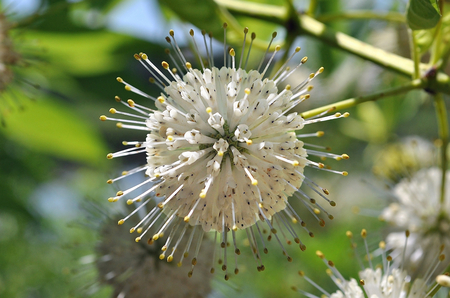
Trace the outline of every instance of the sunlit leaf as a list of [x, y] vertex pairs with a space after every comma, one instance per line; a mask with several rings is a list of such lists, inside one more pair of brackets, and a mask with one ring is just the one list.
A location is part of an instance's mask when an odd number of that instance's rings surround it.
[[436, 26], [439, 21], [441, 16], [437, 5], [436, 0], [410, 0], [408, 5], [406, 17], [407, 17], [407, 22], [410, 28], [414, 30], [426, 29], [430, 29]]
[[10, 139], [31, 150], [78, 162], [82, 162], [96, 167], [104, 162], [106, 149], [104, 144], [99, 136], [86, 120], [66, 106], [47, 99], [28, 106], [26, 110], [9, 115], [7, 119], [7, 127], [1, 127], [0, 132]]

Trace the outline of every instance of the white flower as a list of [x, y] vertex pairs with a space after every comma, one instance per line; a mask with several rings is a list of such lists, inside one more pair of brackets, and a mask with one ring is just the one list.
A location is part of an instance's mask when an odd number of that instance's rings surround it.
[[[357, 259], [363, 269], [359, 273], [359, 287], [357, 282], [354, 278], [346, 279], [337, 269], [332, 261], [326, 259], [321, 251], [316, 252], [317, 256], [328, 266], [327, 273], [339, 289], [335, 292], [330, 294], [317, 284], [306, 276], [304, 272], [301, 271], [298, 273], [323, 294], [321, 297], [338, 298], [416, 298], [433, 297], [436, 293], [438, 289], [432, 282], [431, 276], [435, 274], [437, 265], [441, 264], [444, 259], [443, 255], [432, 254], [433, 258], [432, 263], [426, 265], [425, 270], [428, 272], [419, 278], [412, 277], [410, 273], [403, 269], [402, 256], [398, 256], [401, 262], [393, 262], [391, 256], [387, 256], [386, 245], [384, 241], [380, 242], [378, 250], [370, 254], [368, 250], [368, 245], [366, 240], [367, 232], [364, 228], [360, 234], [364, 240], [369, 266], [365, 268], [359, 258]], [[381, 266], [374, 267], [372, 259], [372, 255], [381, 255]], [[310, 298], [319, 297], [293, 286], [294, 290]], [[353, 250], [356, 246], [352, 239], [353, 236], [351, 232], [347, 232], [347, 236], [351, 239]], [[439, 282], [445, 286], [447, 278], [440, 277]], [[407, 238], [410, 232], [406, 232]], [[399, 266], [394, 265], [399, 263]]]
[[[450, 172], [447, 172], [446, 179], [446, 195], [441, 202], [441, 185], [442, 171], [436, 167], [419, 171], [409, 179], [403, 179], [394, 187], [393, 191], [396, 201], [383, 210], [381, 218], [390, 224], [393, 229], [398, 230], [408, 230], [412, 232], [408, 240], [409, 244], [405, 254], [405, 266], [413, 272], [417, 270], [423, 273], [425, 265], [430, 264], [434, 254], [440, 252], [450, 256], [450, 193], [448, 190], [450, 186]], [[388, 236], [386, 240], [388, 247], [396, 249], [395, 254], [400, 254], [403, 249], [405, 241], [405, 237], [404, 233], [392, 231]], [[443, 262], [441, 269], [445, 268], [447, 262]]]
[[[297, 86], [286, 86], [281, 92], [278, 85], [308, 59], [304, 57], [293, 70], [286, 66], [290, 58], [272, 78], [264, 77], [271, 62], [280, 47], [276, 46], [275, 51], [263, 71], [242, 69], [243, 55], [236, 68], [235, 50], [231, 49], [225, 57], [227, 67], [217, 68], [211, 55], [212, 48], [206, 47], [208, 68], [202, 61], [202, 70], [194, 69], [185, 59], [177, 45], [173, 30], [167, 40], [173, 48], [182, 68], [178, 67], [176, 71], [170, 70], [168, 62], [162, 62], [166, 75], [149, 60], [146, 54], [135, 55], [136, 59], [151, 72], [162, 92], [158, 99], [149, 95], [118, 78], [125, 88], [154, 101], [156, 109], [147, 108], [130, 99], [124, 104], [134, 110], [135, 115], [111, 109], [111, 113], [134, 117], [133, 120], [101, 116], [100, 120], [118, 120], [118, 127], [147, 131], [146, 141], [124, 142], [133, 147], [107, 155], [111, 158], [146, 152], [147, 164], [139, 168], [128, 171], [127, 175], [143, 171], [149, 178], [145, 182], [130, 189], [119, 192], [108, 200], [113, 202], [128, 196], [128, 205], [141, 201], [153, 193], [162, 200], [145, 221], [137, 224], [135, 230], [140, 228], [144, 231], [135, 240], [139, 241], [153, 224], [153, 218], [162, 213], [167, 215], [166, 223], [151, 237], [155, 240], [171, 229], [183, 229], [185, 221], [194, 226], [201, 226], [201, 233], [213, 231], [220, 234], [223, 263], [222, 269], [227, 272], [227, 259], [226, 246], [230, 231], [236, 254], [238, 251], [235, 235], [236, 230], [245, 230], [260, 271], [265, 269], [260, 260], [260, 248], [257, 243], [262, 236], [259, 221], [265, 222], [290, 261], [291, 259], [281, 242], [274, 225], [278, 225], [282, 235], [290, 234], [303, 251], [305, 247], [291, 226], [289, 221], [303, 223], [288, 201], [290, 196], [296, 195], [314, 215], [322, 226], [326, 223], [316, 215], [322, 213], [333, 219], [315, 200], [298, 189], [304, 182], [331, 205], [336, 204], [325, 197], [329, 192], [303, 176], [304, 168], [308, 166], [344, 175], [348, 173], [327, 169], [324, 164], [308, 160], [308, 154], [337, 160], [349, 158], [346, 154], [338, 155], [308, 149], [298, 137], [321, 136], [322, 132], [311, 134], [297, 135], [296, 131], [309, 124], [348, 116], [348, 113], [317, 117], [306, 121], [292, 109], [310, 96], [307, 92], [313, 88], [307, 84], [321, 72], [322, 68], [312, 74]], [[128, 194], [139, 188], [141, 192], [133, 197]], [[121, 178], [108, 180], [110, 184]], [[118, 223], [120, 224], [127, 220], [128, 216]], [[296, 48], [294, 55], [301, 49]], [[252, 33], [252, 42], [256, 37]]]

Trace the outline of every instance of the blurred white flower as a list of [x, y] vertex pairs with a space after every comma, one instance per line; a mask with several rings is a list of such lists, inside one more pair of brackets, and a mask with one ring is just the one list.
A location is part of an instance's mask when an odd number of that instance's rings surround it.
[[[388, 247], [397, 250], [392, 254], [401, 254], [405, 241], [404, 233], [395, 231], [402, 230], [411, 230], [411, 235], [408, 240], [409, 243], [405, 253], [405, 268], [413, 272], [423, 273], [428, 264], [430, 263], [434, 255], [440, 251], [450, 256], [450, 172], [447, 172], [445, 185], [447, 190], [441, 202], [441, 188], [442, 170], [438, 168], [430, 168], [428, 169], [423, 169], [418, 172], [409, 179], [406, 178], [402, 180], [394, 187], [393, 192], [396, 200], [383, 210], [381, 218], [390, 224], [393, 231], [388, 235], [386, 240]], [[445, 268], [446, 263], [443, 263], [441, 269]]]
[[[359, 272], [358, 282], [355, 278], [346, 279], [342, 275], [331, 260], [327, 260], [322, 252], [318, 251], [316, 253], [328, 267], [327, 273], [337, 287], [337, 291], [331, 294], [319, 285], [305, 275], [304, 271], [299, 271], [299, 275], [306, 279], [310, 284], [322, 293], [320, 297], [339, 298], [415, 298], [433, 297], [439, 291], [439, 286], [434, 283], [432, 276], [436, 274], [438, 266], [443, 263], [445, 256], [437, 254], [431, 254], [430, 263], [426, 265], [424, 269], [426, 272], [419, 278], [412, 277], [410, 273], [403, 268], [404, 256], [398, 255], [400, 262], [395, 262], [390, 255], [387, 255], [386, 244], [383, 240], [379, 244], [379, 249], [370, 254], [366, 240], [367, 232], [364, 228], [361, 233], [366, 250], [366, 259], [369, 263], [367, 267], [363, 265], [361, 260], [357, 257], [362, 268]], [[318, 296], [296, 287], [291, 287], [296, 291], [310, 298], [318, 298]], [[381, 264], [375, 266], [372, 259], [373, 255], [381, 255]], [[351, 232], [347, 232], [347, 236], [351, 239], [353, 250], [357, 245], [352, 241], [353, 236]], [[447, 279], [444, 277], [439, 278], [441, 286], [446, 286]], [[404, 233], [406, 238], [410, 235], [409, 231]], [[404, 243], [404, 248], [411, 245]]]
[[[285, 234], [290, 235], [303, 251], [305, 247], [289, 222], [300, 223], [312, 237], [311, 232], [305, 228], [305, 224], [288, 201], [291, 196], [298, 198], [323, 226], [326, 222], [317, 215], [323, 212], [329, 219], [333, 218], [323, 207], [299, 188], [304, 182], [330, 205], [335, 206], [334, 202], [326, 198], [328, 191], [306, 178], [303, 172], [306, 166], [344, 175], [348, 173], [331, 170], [322, 163], [307, 159], [311, 155], [339, 160], [348, 158], [347, 154], [337, 155], [316, 150], [317, 146], [306, 144], [298, 138], [322, 136], [323, 132], [311, 133], [300, 135], [295, 133], [306, 125], [348, 116], [348, 113], [326, 116], [322, 115], [306, 120], [291, 110], [309, 97], [310, 81], [323, 71], [322, 67], [296, 86], [287, 85], [281, 92], [278, 86], [308, 60], [305, 56], [292, 70], [287, 64], [301, 48], [296, 48], [292, 55], [272, 77], [265, 77], [280, 46], [276, 46], [267, 64], [263, 67], [263, 60], [257, 70], [245, 71], [252, 44], [256, 36], [252, 33], [249, 51], [244, 59], [248, 29], [246, 27], [243, 46], [238, 63], [235, 50], [227, 48], [224, 42], [224, 68], [215, 67], [211, 47], [202, 31], [207, 58], [203, 59], [197, 49], [197, 42], [193, 40], [201, 66], [201, 70], [193, 69], [177, 45], [173, 30], [166, 39], [171, 46], [177, 59], [167, 50], [177, 69], [171, 69], [167, 62], [161, 62], [165, 73], [153, 64], [143, 52], [134, 56], [152, 75], [152, 79], [163, 93], [156, 99], [119, 78], [125, 88], [154, 102], [156, 109], [149, 108], [130, 99], [126, 103], [116, 97], [117, 101], [132, 109], [134, 115], [111, 108], [110, 113], [128, 117], [123, 119], [101, 116], [100, 119], [117, 121], [117, 127], [147, 131], [146, 141], [128, 141], [123, 144], [131, 147], [122, 151], [108, 154], [108, 159], [142, 153], [147, 153], [147, 164], [126, 172], [123, 176], [107, 181], [110, 183], [139, 172], [144, 173], [149, 177], [146, 181], [129, 189], [119, 192], [108, 200], [114, 202], [128, 196], [127, 204], [132, 204], [144, 200], [130, 215], [119, 221], [121, 225], [151, 200], [150, 194], [163, 199], [141, 222], [131, 229], [141, 233], [135, 240], [140, 241], [163, 213], [167, 216], [165, 222], [149, 239], [157, 240], [166, 233], [186, 236], [187, 223], [200, 233], [201, 240], [204, 232], [214, 231], [220, 239], [220, 262], [228, 280], [227, 252], [226, 248], [231, 240], [230, 231], [236, 257], [240, 251], [236, 243], [235, 231], [245, 230], [259, 270], [265, 270], [260, 258], [260, 251], [268, 252], [265, 245], [257, 244], [263, 237], [264, 230], [259, 222], [265, 222], [289, 261], [293, 260], [282, 244], [283, 239], [290, 243]], [[166, 248], [176, 250], [178, 240], [174, 239]], [[128, 195], [138, 189], [137, 195]], [[234, 272], [238, 273], [237, 260]], [[194, 30], [189, 33], [194, 38]]]

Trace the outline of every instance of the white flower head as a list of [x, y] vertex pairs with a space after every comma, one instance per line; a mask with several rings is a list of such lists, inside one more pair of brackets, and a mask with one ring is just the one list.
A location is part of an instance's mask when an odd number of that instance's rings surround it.
[[[118, 101], [130, 107], [136, 114], [131, 114], [111, 109], [112, 114], [122, 114], [132, 119], [123, 119], [101, 116], [100, 120], [118, 120], [118, 127], [147, 131], [147, 140], [124, 142], [132, 148], [107, 155], [111, 158], [140, 153], [147, 153], [147, 164], [127, 172], [126, 176], [143, 171], [149, 178], [143, 183], [124, 191], [120, 191], [108, 201], [115, 202], [140, 188], [138, 195], [130, 196], [127, 202], [131, 204], [143, 200], [148, 201], [151, 194], [162, 199], [149, 218], [136, 226], [145, 229], [137, 241], [146, 235], [146, 226], [153, 226], [153, 218], [164, 212], [167, 221], [152, 238], [156, 239], [167, 231], [183, 229], [186, 223], [201, 228], [201, 233], [213, 231], [221, 236], [220, 247], [223, 264], [222, 269], [227, 272], [227, 262], [226, 243], [232, 240], [237, 255], [238, 250], [234, 232], [245, 229], [259, 269], [263, 270], [257, 243], [262, 236], [261, 222], [265, 223], [282, 248], [288, 259], [292, 260], [279, 239], [275, 225], [284, 233], [290, 234], [301, 249], [306, 249], [289, 222], [305, 225], [288, 201], [289, 197], [294, 196], [301, 200], [322, 226], [326, 223], [318, 214], [333, 218], [320, 204], [299, 189], [304, 182], [329, 204], [335, 206], [334, 202], [327, 198], [328, 191], [309, 180], [303, 174], [304, 168], [308, 166], [343, 175], [348, 173], [331, 170], [322, 163], [309, 160], [310, 155], [339, 160], [348, 158], [347, 154], [337, 155], [309, 149], [299, 138], [321, 136], [323, 132], [299, 135], [295, 132], [309, 124], [348, 116], [348, 113], [325, 116], [321, 115], [307, 121], [292, 110], [300, 103], [309, 98], [310, 81], [323, 71], [322, 67], [297, 86], [288, 86], [280, 91], [279, 84], [308, 60], [305, 56], [293, 70], [287, 64], [301, 48], [296, 48], [293, 56], [271, 77], [265, 76], [276, 53], [281, 49], [277, 46], [264, 70], [245, 70], [246, 60], [244, 61], [245, 42], [242, 51], [241, 58], [237, 66], [234, 49], [224, 52], [224, 67], [215, 68], [211, 47], [207, 46], [206, 37], [203, 33], [207, 56], [205, 60], [198, 54], [202, 69], [195, 69], [186, 60], [176, 42], [174, 32], [170, 30], [170, 37], [165, 38], [172, 47], [177, 59], [167, 50], [177, 70], [171, 70], [167, 62], [161, 62], [166, 75], [149, 60], [146, 54], [136, 54], [135, 58], [151, 73], [162, 92], [158, 99], [149, 95], [118, 78], [126, 89], [154, 101], [156, 109], [147, 108], [130, 99], [125, 103], [116, 97]], [[256, 35], [252, 34], [249, 52]], [[125, 176], [109, 180], [110, 184]], [[244, 42], [249, 29], [245, 29]], [[127, 220], [132, 214], [120, 222]]]
[[[389, 223], [393, 231], [388, 235], [386, 240], [388, 247], [396, 250], [396, 254], [400, 254], [403, 249], [406, 240], [410, 243], [405, 253], [405, 262], [404, 266], [412, 272], [418, 271], [417, 274], [422, 273], [426, 264], [430, 264], [434, 254], [440, 252], [450, 256], [450, 192], [447, 191], [445, 197], [441, 198], [441, 192], [442, 170], [435, 168], [421, 169], [410, 178], [404, 178], [394, 187], [393, 192], [396, 201], [392, 203], [384, 209], [381, 215], [382, 219]], [[450, 172], [447, 172], [446, 179], [446, 188], [450, 189]], [[396, 231], [408, 229], [411, 233], [407, 240], [404, 233]], [[446, 267], [447, 262], [443, 262], [441, 269]]]
[[[366, 238], [368, 233], [364, 228], [361, 233], [366, 251], [368, 266], [363, 265], [361, 259], [356, 256], [361, 268], [359, 275], [358, 282], [353, 278], [348, 279], [343, 277], [332, 261], [326, 259], [323, 253], [319, 251], [316, 252], [317, 256], [328, 266], [327, 273], [334, 283], [339, 289], [331, 294], [307, 277], [303, 271], [299, 271], [299, 275], [303, 277], [312, 285], [323, 294], [321, 297], [340, 298], [415, 298], [433, 297], [439, 289], [433, 283], [434, 281], [432, 277], [435, 273], [438, 266], [445, 259], [444, 255], [433, 254], [433, 259], [432, 263], [428, 264], [425, 269], [428, 272], [419, 278], [414, 278], [408, 271], [403, 268], [403, 263], [404, 259], [402, 255], [398, 256], [400, 262], [393, 261], [392, 256], [387, 255], [386, 244], [383, 240], [379, 244], [379, 248], [370, 254]], [[292, 289], [308, 297], [319, 297], [293, 286]], [[440, 275], [437, 281], [443, 286], [447, 286], [448, 277]], [[372, 259], [372, 255], [381, 256], [381, 266], [375, 266]], [[352, 248], [356, 251], [356, 245], [353, 241], [353, 234], [347, 231], [347, 236], [351, 241]], [[404, 234], [409, 237], [409, 230]]]

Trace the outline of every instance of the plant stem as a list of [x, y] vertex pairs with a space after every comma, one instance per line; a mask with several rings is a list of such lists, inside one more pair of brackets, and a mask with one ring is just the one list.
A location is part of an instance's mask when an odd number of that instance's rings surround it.
[[318, 108], [310, 110], [300, 114], [305, 119], [315, 116], [323, 112], [330, 111], [335, 111], [344, 109], [352, 107], [364, 102], [371, 101], [375, 101], [385, 97], [392, 96], [399, 94], [405, 93], [411, 90], [424, 88], [426, 86], [426, 82], [422, 80], [418, 79], [419, 80], [414, 80], [404, 85], [392, 88], [388, 90], [380, 92], [365, 96], [361, 96], [344, 100]]
[[[343, 12], [337, 13], [333, 13], [321, 15], [316, 18], [318, 21], [326, 23], [338, 20], [363, 19], [374, 19], [386, 21], [393, 22], [405, 23], [405, 15], [395, 12], [379, 13], [371, 11], [361, 10], [359, 11]], [[308, 15], [312, 15], [309, 12]]]
[[308, 9], [307, 13], [308, 15], [313, 17], [315, 13], [317, 6], [317, 0], [310, 0]]
[[412, 77], [413, 79], [417, 79], [420, 78], [420, 72], [419, 68], [420, 64], [420, 53], [419, 55], [416, 39], [415, 33], [412, 29], [408, 29], [408, 31], [410, 39], [410, 50], [412, 59], [414, 63], [414, 73]]
[[446, 180], [447, 164], [448, 160], [447, 159], [447, 150], [449, 138], [448, 118], [444, 99], [442, 94], [439, 93], [434, 96], [435, 101], [435, 105], [437, 120], [439, 137], [442, 143], [440, 155], [441, 167], [442, 171], [440, 193], [440, 199], [441, 205], [445, 203]]

